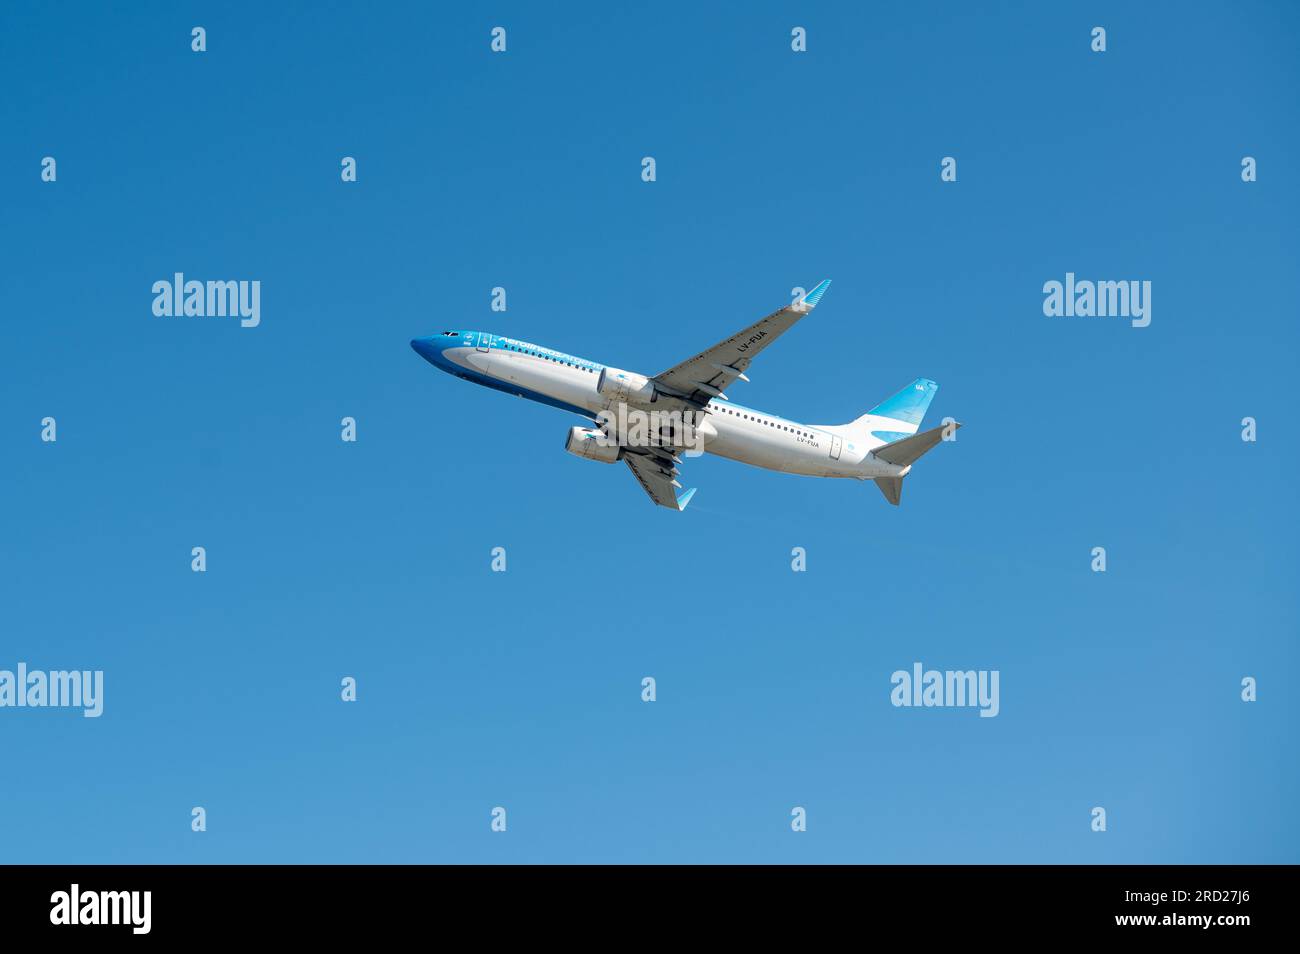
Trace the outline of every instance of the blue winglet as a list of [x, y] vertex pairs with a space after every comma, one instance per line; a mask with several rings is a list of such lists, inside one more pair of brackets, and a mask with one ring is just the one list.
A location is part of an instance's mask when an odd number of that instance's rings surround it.
[[831, 284], [831, 280], [828, 279], [823, 281], [803, 297], [802, 302], [810, 307], [815, 307], [819, 301]]
[[679, 512], [684, 511], [695, 493], [697, 488], [691, 488], [677, 497], [678, 508]]

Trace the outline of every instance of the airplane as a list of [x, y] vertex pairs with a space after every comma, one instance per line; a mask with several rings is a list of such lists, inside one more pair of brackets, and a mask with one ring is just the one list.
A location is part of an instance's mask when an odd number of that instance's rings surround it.
[[606, 463], [624, 462], [655, 505], [683, 511], [697, 488], [682, 491], [678, 467], [683, 453], [694, 456], [701, 451], [775, 471], [803, 475], [873, 480], [891, 505], [900, 505], [903, 482], [915, 461], [962, 425], [953, 421], [918, 434], [919, 426], [939, 386], [934, 381], [921, 377], [846, 425], [808, 425], [731, 402], [724, 392], [738, 380], [749, 382], [746, 372], [754, 358], [815, 308], [832, 282], [825, 280], [799, 299], [702, 352], [651, 378], [488, 331], [452, 330], [411, 340], [411, 347], [432, 365], [461, 379], [574, 413], [595, 422], [595, 427], [571, 426], [564, 450], [580, 458]]

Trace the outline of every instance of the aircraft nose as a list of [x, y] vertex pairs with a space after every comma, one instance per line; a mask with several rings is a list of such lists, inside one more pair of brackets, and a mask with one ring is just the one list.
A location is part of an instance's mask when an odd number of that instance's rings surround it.
[[438, 350], [432, 338], [429, 337], [413, 338], [410, 343], [413, 350], [427, 361], [433, 362]]

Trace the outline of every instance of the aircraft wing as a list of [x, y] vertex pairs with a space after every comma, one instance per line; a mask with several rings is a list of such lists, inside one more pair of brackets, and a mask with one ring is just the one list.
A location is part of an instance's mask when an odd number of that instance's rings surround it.
[[657, 449], [648, 448], [641, 450], [630, 450], [624, 458], [633, 475], [656, 505], [683, 511], [695, 492], [695, 488], [686, 491], [679, 496], [676, 491], [682, 486], [676, 479], [678, 475], [674, 459], [667, 452]]
[[782, 308], [725, 340], [656, 376], [653, 380], [670, 392], [679, 395], [690, 404], [703, 407], [713, 397], [725, 397], [724, 390], [737, 379], [748, 380], [744, 373], [755, 356], [812, 310], [830, 285], [830, 280], [824, 280], [797, 302]]

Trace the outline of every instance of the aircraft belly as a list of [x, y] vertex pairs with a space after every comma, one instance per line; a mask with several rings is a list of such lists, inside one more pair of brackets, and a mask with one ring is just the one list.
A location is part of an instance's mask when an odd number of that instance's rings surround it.
[[734, 426], [728, 427], [724, 425], [719, 430], [718, 436], [706, 444], [706, 451], [736, 461], [776, 471], [790, 471], [793, 462], [788, 449], [762, 435], [738, 432]]

